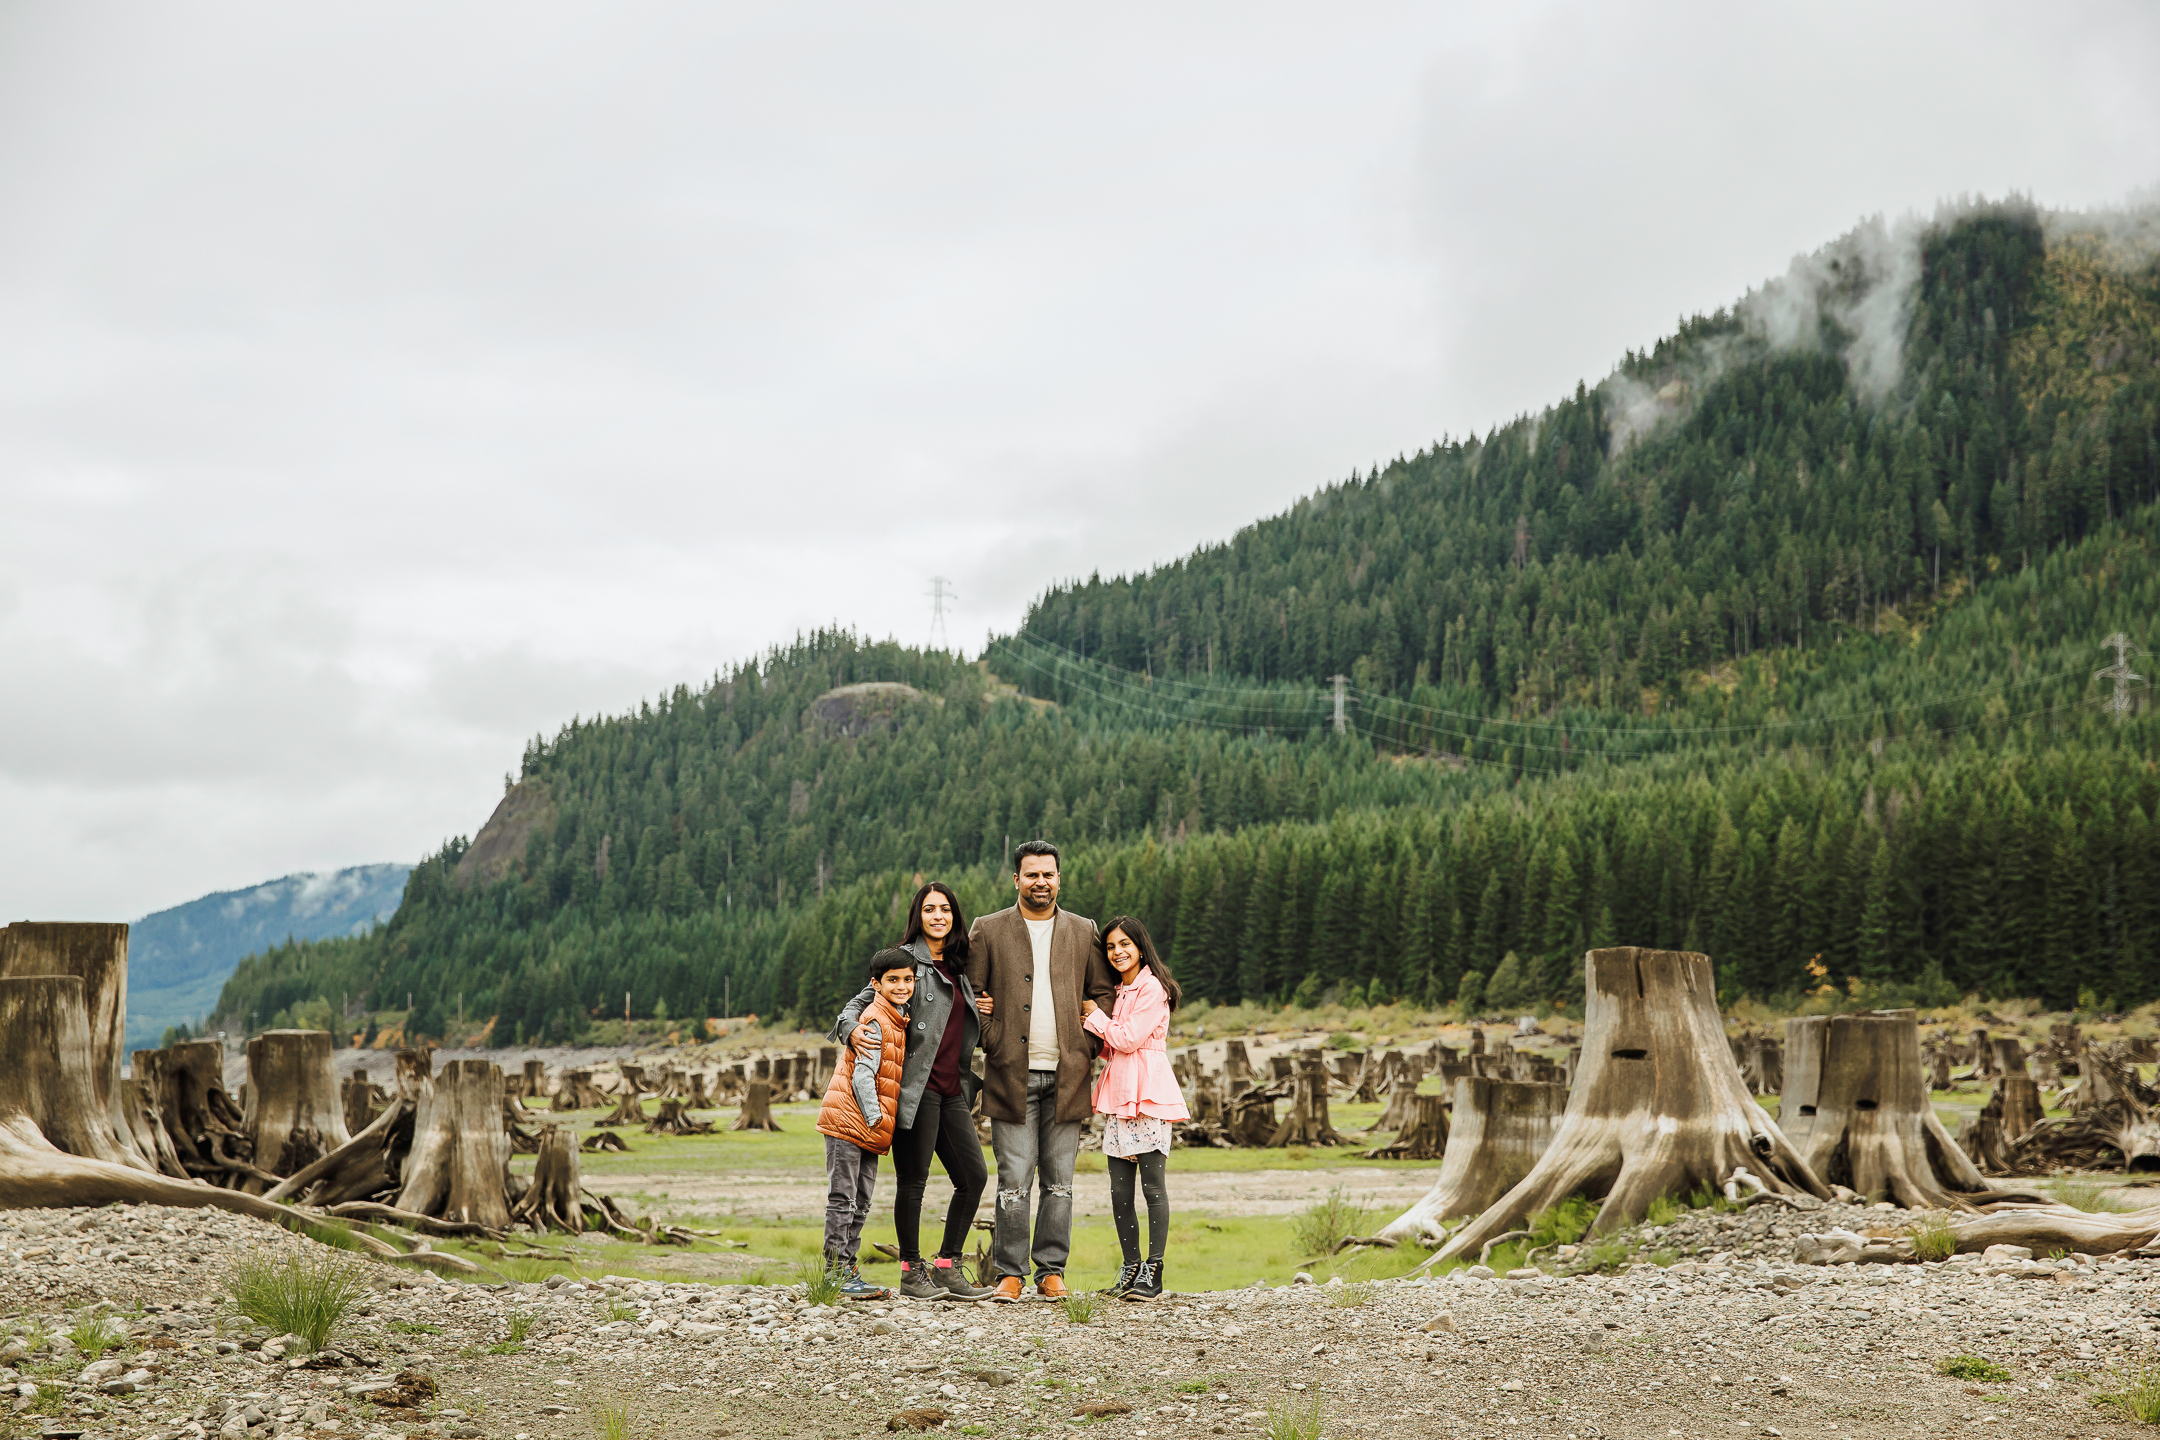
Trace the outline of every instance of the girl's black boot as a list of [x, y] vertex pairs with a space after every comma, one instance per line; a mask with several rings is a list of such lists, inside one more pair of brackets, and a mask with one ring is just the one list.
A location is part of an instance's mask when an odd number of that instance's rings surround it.
[[1161, 1259], [1151, 1258], [1139, 1266], [1131, 1282], [1121, 1293], [1120, 1298], [1129, 1301], [1146, 1301], [1159, 1297], [1163, 1292], [1163, 1273], [1164, 1263]]

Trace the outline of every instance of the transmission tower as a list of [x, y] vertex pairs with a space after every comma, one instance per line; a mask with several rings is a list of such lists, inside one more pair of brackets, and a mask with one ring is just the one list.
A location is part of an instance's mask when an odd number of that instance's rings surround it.
[[2113, 681], [2113, 694], [2103, 700], [2103, 707], [2117, 716], [2118, 720], [2132, 709], [2131, 685], [2145, 683], [2145, 678], [2132, 670], [2127, 663], [2127, 656], [2136, 652], [2136, 648], [2124, 633], [2118, 631], [2107, 637], [2100, 643], [2115, 650], [2115, 663], [2094, 673], [2097, 678]]
[[930, 634], [929, 648], [946, 650], [950, 649], [946, 626], [946, 614], [947, 602], [957, 598], [956, 594], [950, 587], [951, 582], [941, 576], [932, 576], [932, 589], [927, 593], [933, 601], [933, 613]]

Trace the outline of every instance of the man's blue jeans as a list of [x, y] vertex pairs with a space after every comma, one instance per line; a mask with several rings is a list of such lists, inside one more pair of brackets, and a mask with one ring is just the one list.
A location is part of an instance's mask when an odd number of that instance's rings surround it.
[[[1029, 1071], [1024, 1119], [1017, 1122], [992, 1120], [992, 1138], [998, 1172], [992, 1259], [1000, 1276], [1027, 1278], [1031, 1258], [1036, 1279], [1063, 1273], [1069, 1255], [1074, 1179], [1083, 1123], [1057, 1121], [1057, 1072]], [[1032, 1250], [1030, 1246], [1029, 1204], [1038, 1172], [1042, 1182], [1042, 1197], [1034, 1219]]]

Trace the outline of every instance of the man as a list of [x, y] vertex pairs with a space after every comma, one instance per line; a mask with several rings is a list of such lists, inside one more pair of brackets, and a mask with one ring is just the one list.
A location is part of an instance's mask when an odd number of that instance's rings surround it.
[[[1045, 1300], [1066, 1295], [1063, 1272], [1069, 1254], [1073, 1185], [1081, 1133], [1091, 1109], [1090, 1084], [1096, 1042], [1081, 1026], [1081, 1000], [1090, 998], [1107, 1010], [1114, 1000], [1115, 984], [1095, 922], [1059, 908], [1059, 852], [1046, 841], [1029, 841], [1015, 851], [1016, 906], [979, 919], [970, 931], [968, 973], [983, 1013], [984, 1111], [991, 1119], [998, 1174], [992, 1260], [1000, 1275], [992, 1298], [1005, 1303], [1021, 1299], [1032, 1258], [1036, 1291]], [[1029, 1204], [1039, 1172], [1043, 1189], [1030, 1243]]]

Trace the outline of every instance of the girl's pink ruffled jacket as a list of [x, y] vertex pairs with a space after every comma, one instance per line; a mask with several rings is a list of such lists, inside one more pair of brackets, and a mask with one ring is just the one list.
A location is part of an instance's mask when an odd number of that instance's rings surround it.
[[1152, 970], [1143, 969], [1134, 984], [1118, 986], [1112, 1011], [1097, 1010], [1084, 1019], [1084, 1027], [1104, 1041], [1108, 1063], [1094, 1090], [1093, 1107], [1098, 1113], [1124, 1118], [1143, 1116], [1181, 1122], [1190, 1118], [1165, 1048], [1170, 1012], [1167, 994]]

